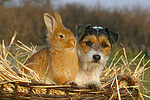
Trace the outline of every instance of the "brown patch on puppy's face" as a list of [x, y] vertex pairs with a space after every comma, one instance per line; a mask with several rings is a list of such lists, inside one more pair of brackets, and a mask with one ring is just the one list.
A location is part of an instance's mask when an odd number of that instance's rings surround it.
[[108, 56], [111, 49], [111, 44], [106, 36], [102, 35], [101, 35], [97, 37], [94, 35], [90, 35], [86, 36], [83, 40], [83, 41], [80, 42], [80, 44], [82, 48], [83, 49], [85, 54], [91, 50], [92, 49], [97, 50], [95, 51], [100, 51], [106, 56]]
[[108, 56], [111, 49], [112, 48], [110, 43], [107, 37], [105, 36], [99, 36], [98, 39], [100, 46], [101, 46], [100, 51], [106, 56]]
[[90, 36], [86, 36], [83, 40], [83, 41], [80, 42], [80, 44], [83, 49], [85, 54], [90, 51], [94, 43], [96, 43], [97, 39], [95, 36], [96, 35], [88, 35]]

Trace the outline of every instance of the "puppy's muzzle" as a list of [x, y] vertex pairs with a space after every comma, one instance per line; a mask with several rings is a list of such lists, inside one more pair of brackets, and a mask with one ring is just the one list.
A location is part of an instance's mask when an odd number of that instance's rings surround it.
[[99, 55], [93, 55], [93, 58], [94, 62], [98, 62], [101, 58], [101, 56]]

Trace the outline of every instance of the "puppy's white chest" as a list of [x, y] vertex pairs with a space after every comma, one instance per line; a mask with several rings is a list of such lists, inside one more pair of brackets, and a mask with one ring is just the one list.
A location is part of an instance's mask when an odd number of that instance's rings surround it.
[[90, 72], [83, 71], [79, 71], [79, 72], [76, 78], [76, 82], [81, 86], [85, 86], [84, 85], [89, 83], [90, 82], [100, 82], [100, 78], [101, 70], [103, 69], [97, 68], [96, 69]]

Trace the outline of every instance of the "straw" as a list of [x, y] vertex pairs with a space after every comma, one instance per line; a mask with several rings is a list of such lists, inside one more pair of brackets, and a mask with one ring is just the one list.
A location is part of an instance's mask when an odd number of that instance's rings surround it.
[[[68, 85], [58, 85], [53, 82], [49, 83], [42, 82], [39, 76], [31, 69], [25, 66], [24, 64], [27, 60], [30, 57], [37, 51], [36, 48], [38, 46], [33, 46], [32, 43], [30, 48], [19, 40], [15, 43], [15, 39], [17, 35], [17, 32], [15, 32], [8, 46], [6, 44], [5, 46], [5, 41], [3, 40], [1, 45], [0, 46], [0, 98], [7, 99], [62, 99], [94, 99], [109, 100], [116, 99], [120, 100], [125, 99], [131, 99], [135, 100], [139, 98], [144, 100], [144, 97], [149, 98], [150, 98], [150, 96], [146, 95], [149, 91], [142, 83], [142, 81], [145, 81], [142, 76], [146, 73], [144, 72], [149, 69], [148, 65], [150, 61], [150, 60], [144, 63], [145, 54], [142, 54], [142, 51], [135, 56], [131, 55], [127, 55], [127, 51], [124, 46], [121, 44], [123, 47], [114, 54], [112, 59], [109, 60], [110, 64], [107, 64], [107, 65], [102, 73], [100, 77], [101, 77], [102, 89], [100, 90], [94, 90], [87, 88], [89, 87], [84, 87]], [[25, 73], [22, 69], [23, 68], [24, 68], [30, 72], [31, 76]], [[12, 55], [11, 50], [12, 46], [15, 46], [16, 50], [17, 51], [13, 50], [13, 54]], [[44, 80], [46, 80], [46, 75], [48, 72], [48, 66], [45, 75]], [[135, 66], [135, 70], [131, 70], [131, 66]], [[129, 60], [129, 56], [133, 57], [131, 58], [133, 59]]]

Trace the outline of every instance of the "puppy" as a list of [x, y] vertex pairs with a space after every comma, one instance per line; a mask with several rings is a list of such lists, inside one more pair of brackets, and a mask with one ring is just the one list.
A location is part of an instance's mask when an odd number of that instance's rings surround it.
[[118, 40], [118, 34], [114, 32], [109, 30], [108, 28], [104, 28], [100, 26], [93, 26], [89, 24], [90, 25], [78, 25], [76, 28], [76, 38], [78, 42], [79, 46], [78, 47], [79, 65], [79, 70], [78, 74], [76, 78], [76, 83], [81, 86], [88, 86], [89, 88], [96, 89], [96, 90], [101, 89], [100, 76], [103, 68], [107, 60], [108, 60], [109, 54], [112, 48], [114, 47]]

